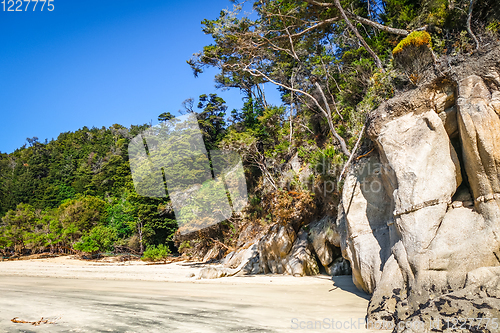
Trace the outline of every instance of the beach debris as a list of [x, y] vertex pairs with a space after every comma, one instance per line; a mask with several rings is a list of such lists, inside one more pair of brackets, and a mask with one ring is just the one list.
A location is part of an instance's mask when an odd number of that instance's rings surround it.
[[56, 324], [56, 322], [57, 318], [55, 321], [49, 321], [48, 319], [44, 319], [43, 317], [38, 321], [27, 321], [18, 319], [18, 317], [16, 317], [10, 320], [14, 323], [25, 323], [30, 324], [34, 326], [38, 326], [42, 324]]

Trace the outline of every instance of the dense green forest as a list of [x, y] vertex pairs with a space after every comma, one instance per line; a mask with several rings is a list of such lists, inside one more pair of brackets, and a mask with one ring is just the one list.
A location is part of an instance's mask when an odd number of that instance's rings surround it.
[[[218, 18], [203, 20], [203, 32], [213, 37], [213, 42], [187, 62], [197, 77], [208, 67], [217, 67], [216, 85], [220, 88], [238, 89], [244, 93], [244, 106], [239, 110], [228, 111], [223, 99], [214, 94], [202, 95], [197, 100], [190, 98], [183, 103], [183, 112], [196, 112], [207, 149], [229, 149], [239, 152], [243, 159], [251, 201], [240, 218], [263, 223], [286, 221], [291, 205], [303, 207], [304, 217], [331, 210], [332, 201], [319, 194], [326, 190], [310, 185], [325, 180], [341, 185], [341, 166], [355, 156], [370, 152], [370, 143], [362, 140], [366, 114], [399, 91], [413, 88], [425, 80], [426, 71], [432, 71], [440, 62], [485, 48], [498, 42], [500, 27], [500, 4], [495, 0], [273, 0], [260, 0], [253, 3], [254, 14], [248, 16], [238, 3], [232, 10], [223, 10]], [[89, 253], [116, 250], [142, 252], [147, 246], [171, 243], [178, 226], [167, 198], [140, 197], [135, 191], [128, 160], [128, 146], [132, 138], [148, 128], [149, 124], [127, 127], [116, 124], [108, 128], [83, 128], [75, 132], [62, 133], [56, 140], [41, 142], [36, 138], [27, 138], [27, 144], [10, 154], [0, 154], [0, 248], [5, 254], [70, 251], [74, 250]], [[296, 155], [311, 172], [308, 183], [296, 177], [284, 187], [282, 180], [284, 166]], [[268, 105], [263, 87], [264, 82], [276, 85], [281, 93], [282, 105]], [[172, 119], [168, 112], [159, 116], [159, 122]], [[324, 172], [325, 164], [336, 166], [335, 172]], [[223, 239], [229, 246], [233, 238]], [[329, 191], [331, 197], [337, 191]]]

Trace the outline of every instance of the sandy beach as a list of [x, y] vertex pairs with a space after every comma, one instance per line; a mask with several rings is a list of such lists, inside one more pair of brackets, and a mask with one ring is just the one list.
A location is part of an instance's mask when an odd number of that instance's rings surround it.
[[[331, 278], [327, 276], [299, 277], [275, 275], [264, 275], [224, 278], [212, 280], [198, 280], [196, 276], [204, 264], [181, 262], [164, 265], [150, 265], [137, 261], [122, 263], [107, 263], [77, 260], [69, 257], [0, 262], [0, 332], [296, 332], [368, 332], [361, 323], [364, 319], [369, 297], [356, 289], [349, 276]], [[25, 323], [14, 323], [10, 320], [16, 318], [27, 321], [39, 321], [42, 317], [56, 323], [37, 326]]]

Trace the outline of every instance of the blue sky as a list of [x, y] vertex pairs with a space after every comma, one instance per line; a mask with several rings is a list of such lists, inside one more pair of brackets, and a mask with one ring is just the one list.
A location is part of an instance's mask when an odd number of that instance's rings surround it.
[[[132, 124], [155, 123], [158, 115], [163, 112], [177, 113], [183, 100], [189, 97], [197, 98], [200, 94], [217, 93], [226, 100], [229, 110], [242, 107], [241, 95], [238, 90], [222, 91], [215, 89], [213, 78], [216, 70], [207, 71], [198, 78], [194, 78], [186, 60], [211, 42], [211, 38], [203, 34], [200, 22], [205, 18], [216, 18], [221, 9], [233, 6], [228, 0], [220, 1], [112, 0], [98, 1], [53, 0], [55, 11], [3, 12], [0, 4], [0, 151], [9, 153], [26, 143], [26, 138], [35, 136], [42, 140], [56, 138], [59, 133], [76, 130], [84, 126], [93, 127], [109, 126], [116, 123], [128, 126]], [[276, 92], [271, 92], [267, 99], [277, 104], [279, 98]]]

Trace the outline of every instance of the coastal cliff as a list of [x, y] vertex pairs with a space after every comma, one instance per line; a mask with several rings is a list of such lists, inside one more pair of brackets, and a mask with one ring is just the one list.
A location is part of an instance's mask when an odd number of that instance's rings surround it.
[[[354, 282], [357, 287], [373, 295], [368, 309], [368, 319], [399, 322], [404, 320], [439, 321], [439, 327], [446, 327], [446, 321], [455, 318], [499, 318], [500, 230], [500, 51], [498, 47], [485, 54], [473, 56], [447, 69], [422, 86], [389, 100], [369, 115], [368, 134], [375, 147], [374, 152], [351, 167], [344, 186], [337, 225], [341, 233], [343, 256], [351, 262]], [[496, 331], [491, 328], [485, 328], [484, 332]]]

